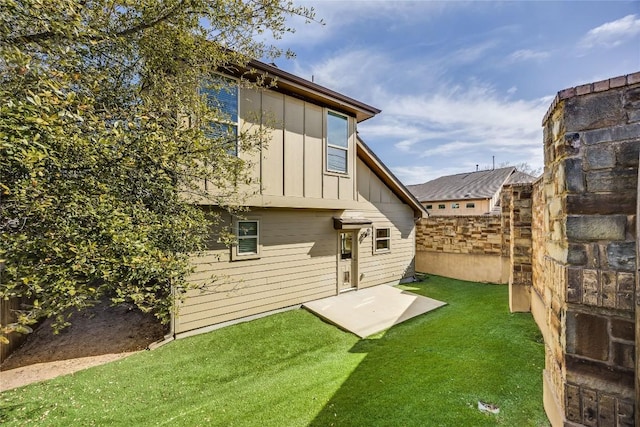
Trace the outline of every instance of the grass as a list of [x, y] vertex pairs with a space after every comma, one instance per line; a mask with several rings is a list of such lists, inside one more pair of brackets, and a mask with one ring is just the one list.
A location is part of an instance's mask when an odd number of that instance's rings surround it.
[[[447, 302], [447, 306], [410, 320], [383, 333], [362, 340], [325, 323], [303, 310], [291, 311], [170, 343], [152, 352], [143, 352], [122, 360], [66, 376], [3, 393], [0, 397], [0, 425], [126, 425], [309, 426], [548, 426], [542, 406], [542, 369], [544, 362], [542, 341], [530, 314], [508, 314], [507, 286], [479, 284], [431, 276], [404, 289]], [[479, 400], [497, 405], [501, 411], [496, 415], [481, 412], [476, 408]]]

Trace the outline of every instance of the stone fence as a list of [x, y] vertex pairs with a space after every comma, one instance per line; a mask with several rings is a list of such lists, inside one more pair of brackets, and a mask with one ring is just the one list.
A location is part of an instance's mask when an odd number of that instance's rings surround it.
[[[501, 196], [502, 215], [464, 216], [433, 216], [421, 220], [417, 225], [416, 238], [416, 270], [422, 272], [471, 281], [531, 286], [531, 198], [532, 188], [531, 184], [513, 184], [504, 187]], [[514, 307], [516, 311], [528, 310], [528, 288], [522, 288], [521, 292], [525, 292], [521, 306]]]

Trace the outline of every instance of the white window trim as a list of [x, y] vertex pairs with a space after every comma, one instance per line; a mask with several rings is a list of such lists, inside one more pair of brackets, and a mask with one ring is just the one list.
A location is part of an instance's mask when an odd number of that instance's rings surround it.
[[[325, 137], [324, 152], [325, 174], [339, 176], [350, 176], [350, 163], [352, 146], [349, 132], [350, 126], [350, 117], [342, 113], [326, 108], [324, 116], [324, 123]], [[329, 144], [328, 135], [328, 116], [331, 114], [345, 118], [347, 123], [347, 147], [345, 147]], [[342, 150], [346, 152], [346, 171], [333, 170], [329, 168], [328, 155], [329, 148], [332, 148]]]
[[[391, 227], [385, 226], [381, 226], [375, 227], [373, 229], [372, 241], [373, 245], [373, 254], [382, 254], [391, 252]], [[377, 240], [384, 240], [388, 241], [388, 247], [383, 249], [377, 249]], [[388, 237], [384, 238], [377, 238], [377, 230], [381, 230], [383, 229], [388, 230]]]
[[[262, 245], [261, 242], [261, 221], [260, 217], [247, 217], [245, 218], [235, 218], [233, 222], [233, 229], [236, 237], [236, 241], [231, 248], [231, 261], [236, 261], [256, 259], [261, 258]], [[241, 253], [238, 251], [239, 247], [238, 240], [240, 239], [239, 232], [239, 224], [243, 222], [256, 222], [257, 226], [256, 247], [256, 253]]]

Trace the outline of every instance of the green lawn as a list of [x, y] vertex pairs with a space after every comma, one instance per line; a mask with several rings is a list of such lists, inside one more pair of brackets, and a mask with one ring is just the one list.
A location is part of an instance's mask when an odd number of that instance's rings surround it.
[[[156, 350], [52, 380], [3, 393], [0, 398], [0, 425], [76, 425], [293, 426], [548, 426], [542, 406], [542, 369], [544, 362], [542, 341], [530, 314], [508, 314], [507, 286], [479, 284], [431, 276], [422, 282], [404, 286], [408, 290], [447, 302], [447, 306], [410, 320], [383, 333], [362, 340], [325, 323], [304, 310], [291, 311], [170, 343]], [[482, 413], [477, 409], [478, 399], [501, 407], [498, 415]]]

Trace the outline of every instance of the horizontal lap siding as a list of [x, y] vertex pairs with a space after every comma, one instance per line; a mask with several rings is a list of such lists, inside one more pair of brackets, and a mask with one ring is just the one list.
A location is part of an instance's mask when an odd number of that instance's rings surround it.
[[[260, 242], [262, 246], [260, 259], [229, 262], [230, 250], [211, 251], [193, 259], [196, 270], [190, 281], [205, 285], [203, 289], [190, 291], [185, 302], [181, 307], [176, 322], [176, 333], [182, 332], [298, 304], [336, 294], [336, 274], [337, 248], [336, 233], [333, 229], [332, 218], [337, 213], [329, 211], [261, 209], [252, 211], [250, 216], [260, 219]], [[206, 284], [213, 278], [213, 283]]]
[[358, 182], [358, 199], [365, 207], [362, 211], [363, 215], [373, 221], [373, 227], [389, 227], [391, 231], [390, 251], [386, 253], [373, 253], [374, 229], [360, 245], [359, 254], [359, 272], [362, 278], [359, 285], [362, 288], [397, 281], [414, 275], [415, 253], [415, 224], [413, 218], [413, 210], [397, 198], [389, 189], [362, 161], [358, 160], [357, 164]]
[[373, 227], [389, 227], [391, 232], [390, 252], [373, 253], [374, 236], [375, 230], [361, 243], [359, 250], [359, 274], [365, 273], [360, 282], [360, 287], [367, 287], [397, 281], [414, 275], [415, 241], [415, 226], [413, 220], [413, 212], [408, 206], [401, 204], [398, 200], [398, 204], [390, 203], [386, 204], [380, 203], [373, 205], [369, 211], [365, 211], [365, 216], [373, 221]]

